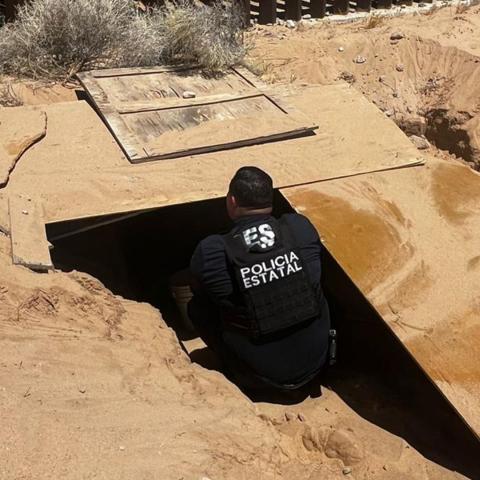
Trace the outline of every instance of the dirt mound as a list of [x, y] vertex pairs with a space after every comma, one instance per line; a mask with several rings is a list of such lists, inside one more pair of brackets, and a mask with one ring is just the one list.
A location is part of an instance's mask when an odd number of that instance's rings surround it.
[[173, 333], [165, 324], [157, 311], [148, 305], [125, 300], [112, 294], [90, 276], [75, 272], [69, 273], [35, 274], [24, 268], [11, 265], [9, 239], [0, 234], [0, 294], [3, 308], [0, 313], [2, 360], [0, 364], [0, 406], [2, 421], [0, 426], [2, 474], [4, 478], [138, 478], [192, 479], [285, 478], [373, 478], [462, 478], [427, 461], [402, 440], [360, 418], [332, 391], [325, 391], [321, 400], [309, 399], [293, 409], [271, 404], [253, 404], [219, 373], [208, 371], [190, 362]]
[[369, 24], [341, 25], [300, 26], [295, 32], [282, 27], [257, 27], [255, 32], [256, 46], [251, 55], [251, 62], [262, 71], [265, 80], [300, 83], [330, 83], [345, 80], [365, 95], [400, 126], [407, 134], [424, 135], [436, 146], [480, 167], [479, 123], [480, 109], [480, 58], [475, 55], [480, 51], [479, 6], [460, 12], [445, 9], [428, 16], [380, 21], [375, 28], [366, 28]]

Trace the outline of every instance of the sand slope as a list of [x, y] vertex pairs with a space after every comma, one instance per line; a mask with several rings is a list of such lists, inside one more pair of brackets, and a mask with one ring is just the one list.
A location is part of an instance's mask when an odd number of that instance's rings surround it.
[[[256, 47], [251, 51], [251, 63], [262, 73], [266, 81], [297, 83], [331, 83], [345, 80], [365, 95], [408, 133], [425, 134], [441, 148], [446, 149], [468, 161], [480, 164], [480, 151], [478, 121], [473, 121], [480, 113], [480, 59], [477, 55], [480, 50], [480, 31], [478, 27], [480, 7], [476, 6], [460, 13], [449, 7], [430, 15], [407, 17], [381, 21], [375, 28], [366, 28], [366, 24], [301, 26], [293, 31], [283, 27], [258, 27], [251, 35]], [[399, 40], [392, 40], [391, 35], [400, 33], [404, 37]], [[364, 63], [354, 62], [359, 57], [365, 59]]]
[[130, 302], [114, 296], [88, 275], [78, 273], [41, 275], [9, 264], [7, 237], [0, 236], [0, 292], [2, 303], [0, 322], [2, 357], [0, 364], [0, 439], [0, 474], [2, 478], [45, 478], [192, 479], [287, 478], [340, 479], [346, 464], [354, 470], [351, 478], [461, 478], [426, 461], [403, 441], [357, 417], [333, 392], [327, 391], [321, 400], [292, 408], [287, 421], [285, 407], [255, 406], [221, 375], [192, 364], [181, 350], [172, 331], [165, 326], [157, 311], [147, 305]]

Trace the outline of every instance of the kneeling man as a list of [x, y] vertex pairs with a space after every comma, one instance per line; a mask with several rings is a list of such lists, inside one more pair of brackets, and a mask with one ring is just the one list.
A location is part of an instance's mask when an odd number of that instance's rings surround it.
[[270, 175], [255, 167], [243, 167], [235, 175], [230, 184], [226, 202], [228, 213], [235, 225], [227, 235], [211, 235], [199, 243], [191, 260], [191, 269], [194, 279], [194, 296], [189, 305], [189, 315], [195, 327], [208, 346], [216, 352], [224, 362], [226, 373], [242, 387], [275, 387], [281, 389], [297, 389], [312, 380], [321, 370], [327, 359], [330, 323], [328, 308], [320, 283], [321, 271], [321, 245], [317, 231], [306, 217], [298, 214], [287, 214], [277, 219], [272, 216], [273, 184]]

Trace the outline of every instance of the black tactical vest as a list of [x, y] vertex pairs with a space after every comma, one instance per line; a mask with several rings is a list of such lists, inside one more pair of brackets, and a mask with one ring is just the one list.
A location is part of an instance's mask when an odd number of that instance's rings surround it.
[[319, 299], [315, 293], [294, 238], [287, 223], [282, 219], [270, 219], [258, 221], [238, 229], [224, 236], [227, 258], [233, 268], [242, 303], [234, 312], [225, 313], [224, 320], [231, 325], [248, 330], [252, 338], [257, 338], [299, 325], [320, 315]]

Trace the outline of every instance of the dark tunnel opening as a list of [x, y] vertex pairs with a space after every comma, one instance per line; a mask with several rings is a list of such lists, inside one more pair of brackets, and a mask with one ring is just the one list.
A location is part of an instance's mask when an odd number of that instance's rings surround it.
[[[477, 461], [480, 453], [480, 443], [448, 402], [432, 383], [326, 249], [324, 249], [323, 268], [323, 284], [332, 312], [332, 320], [338, 332], [338, 363], [322, 381], [323, 385], [333, 390], [354, 410], [365, 419], [403, 438], [427, 458], [439, 464], [475, 479], [480, 477], [480, 468]], [[101, 281], [114, 293], [136, 301], [147, 302], [159, 309], [167, 324], [175, 330], [180, 340], [189, 339], [189, 332], [182, 328], [177, 308], [169, 291], [169, 280], [174, 273], [188, 267], [190, 257], [197, 243], [209, 234], [227, 232], [230, 226], [223, 198], [162, 208], [157, 210], [97, 219], [80, 220], [47, 225], [47, 235], [53, 245], [52, 258], [56, 268], [66, 271], [75, 270], [87, 272]], [[276, 216], [293, 210], [280, 193], [276, 191]]]

